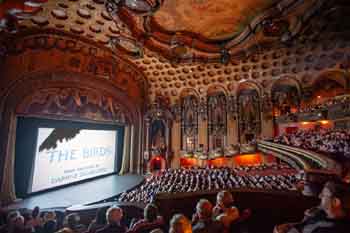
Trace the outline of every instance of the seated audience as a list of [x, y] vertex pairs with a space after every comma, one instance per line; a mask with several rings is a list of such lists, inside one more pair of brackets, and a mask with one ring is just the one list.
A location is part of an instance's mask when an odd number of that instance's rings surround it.
[[233, 197], [231, 193], [227, 191], [222, 191], [217, 194], [217, 201], [216, 205], [213, 210], [213, 216], [219, 221], [223, 224], [226, 229], [229, 229], [231, 224], [232, 223], [239, 218], [239, 211], [234, 205], [233, 207], [234, 201]]
[[158, 209], [156, 205], [152, 204], [149, 204], [145, 207], [144, 212], [144, 218], [134, 223], [130, 228], [128, 232], [131, 233], [142, 233], [151, 231], [151, 230], [159, 228], [164, 229], [165, 227], [164, 221], [162, 217], [158, 215]]
[[287, 134], [283, 134], [273, 139], [274, 142], [288, 145], [327, 154], [327, 155], [342, 159], [350, 158], [350, 133], [348, 130], [334, 129], [324, 129], [319, 129], [301, 130], [291, 133]]
[[106, 210], [105, 208], [101, 208], [97, 210], [95, 218], [90, 224], [88, 227], [88, 233], [94, 233], [98, 230], [104, 228], [106, 224]]
[[103, 228], [99, 230], [95, 231], [98, 233], [123, 233], [127, 231], [127, 227], [123, 226], [121, 222], [123, 215], [123, 210], [119, 207], [113, 207], [115, 206], [108, 208], [106, 215], [107, 225]]
[[275, 227], [274, 232], [277, 233], [345, 233], [349, 232], [350, 226], [350, 194], [349, 189], [346, 185], [334, 182], [327, 182], [324, 187], [319, 196], [321, 200], [320, 205], [314, 208], [305, 211], [305, 215], [303, 220], [299, 223], [295, 223], [279, 225]]
[[223, 225], [218, 221], [212, 219], [212, 214], [213, 206], [209, 201], [205, 199], [202, 199], [197, 203], [196, 208], [196, 212], [193, 216], [192, 223], [193, 226], [192, 229], [194, 233], [204, 233], [219, 232], [223, 232]]
[[130, 191], [120, 194], [116, 201], [125, 202], [140, 202], [149, 203], [157, 193], [163, 193], [192, 192], [205, 191], [222, 190], [236, 188], [246, 188], [272, 190], [295, 190], [298, 182], [297, 171], [286, 164], [263, 164], [261, 165], [245, 167], [227, 168], [214, 168], [172, 169], [168, 169], [152, 175], [140, 186]]
[[170, 226], [169, 233], [192, 233], [192, 227], [190, 222], [184, 215], [180, 214], [176, 214], [171, 218], [170, 222]]

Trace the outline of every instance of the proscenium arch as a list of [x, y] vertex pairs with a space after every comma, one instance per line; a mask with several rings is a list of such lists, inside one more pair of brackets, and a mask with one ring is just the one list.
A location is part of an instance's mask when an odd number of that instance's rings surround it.
[[[15, 142], [17, 117], [18, 115], [16, 111], [17, 107], [21, 105], [24, 99], [29, 96], [34, 94], [38, 91], [53, 88], [64, 88], [92, 90], [100, 92], [105, 95], [112, 96], [114, 100], [118, 101], [124, 110], [129, 113], [128, 120], [135, 130], [132, 137], [133, 144], [137, 145], [140, 132], [141, 106], [138, 106], [128, 98], [127, 94], [114, 85], [107, 81], [102, 81], [90, 75], [72, 72], [60, 71], [43, 71], [24, 75], [8, 86], [7, 90], [1, 97], [1, 105], [0, 136], [2, 139], [0, 146], [1, 155], [0, 160], [1, 167], [0, 168], [1, 194], [0, 199], [6, 201], [10, 202], [16, 199], [14, 179]], [[134, 149], [132, 156], [135, 164], [132, 165], [131, 170], [137, 171], [138, 157], [139, 152], [138, 149]], [[69, 119], [79, 121], [88, 121], [84, 119]], [[59, 116], [57, 119], [66, 119]]]

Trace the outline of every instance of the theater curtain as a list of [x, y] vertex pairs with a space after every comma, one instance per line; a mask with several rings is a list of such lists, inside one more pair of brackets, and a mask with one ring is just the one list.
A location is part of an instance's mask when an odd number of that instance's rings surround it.
[[128, 173], [130, 169], [130, 146], [131, 141], [130, 126], [126, 126], [125, 128], [124, 137], [124, 143], [123, 152], [121, 169], [119, 173], [119, 175], [122, 175]]
[[17, 199], [16, 198], [14, 180], [15, 158], [15, 148], [16, 126], [16, 117], [15, 116], [11, 117], [10, 116], [10, 121], [8, 137], [8, 142], [6, 146], [6, 152], [4, 156], [6, 156], [5, 161], [3, 173], [3, 178], [1, 186], [1, 195], [0, 200], [4, 201], [6, 203], [10, 203]]

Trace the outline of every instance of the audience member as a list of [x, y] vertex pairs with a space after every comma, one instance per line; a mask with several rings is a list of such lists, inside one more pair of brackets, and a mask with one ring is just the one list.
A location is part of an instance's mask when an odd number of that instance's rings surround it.
[[32, 231], [32, 229], [30, 228], [26, 228], [24, 222], [25, 224], [24, 217], [21, 215], [17, 215], [17, 216], [11, 219], [9, 227], [9, 233], [31, 233]]
[[123, 216], [123, 211], [120, 207], [116, 207], [115, 206], [108, 208], [106, 215], [107, 225], [103, 228], [96, 231], [98, 233], [123, 233], [127, 231], [127, 229], [126, 227], [122, 225], [121, 221]]
[[48, 233], [53, 233], [58, 230], [57, 227], [56, 215], [54, 211], [49, 211], [45, 213], [44, 218], [43, 232]]
[[158, 215], [158, 209], [156, 205], [152, 204], [149, 204], [145, 207], [144, 212], [144, 218], [134, 223], [130, 228], [128, 232], [133, 233], [142, 233], [151, 231], [151, 230], [159, 228], [164, 229], [165, 225], [164, 221], [162, 217]]
[[345, 233], [349, 232], [350, 226], [350, 193], [348, 188], [343, 184], [338, 183], [334, 182], [327, 182], [324, 187], [319, 196], [321, 200], [320, 205], [316, 207], [306, 211], [304, 218], [300, 223], [295, 223], [279, 225], [275, 227], [274, 232], [277, 233]]
[[88, 228], [88, 233], [94, 233], [98, 230], [104, 228], [107, 222], [106, 219], [106, 210], [105, 208], [101, 208], [97, 210], [95, 218], [90, 224]]
[[169, 233], [192, 233], [192, 227], [190, 222], [184, 215], [180, 214], [175, 214], [170, 221], [170, 226]]
[[239, 218], [239, 210], [234, 205], [233, 207], [234, 201], [233, 197], [231, 193], [227, 191], [222, 191], [217, 194], [217, 201], [216, 205], [213, 210], [213, 216], [224, 225], [225, 229], [229, 229], [231, 224], [232, 223]]
[[67, 228], [71, 229], [74, 233], [81, 233], [86, 231], [87, 230], [86, 226], [80, 223], [80, 217], [77, 213], [73, 213], [66, 216], [64, 222], [64, 227]]
[[193, 232], [196, 233], [204, 233], [219, 232], [223, 232], [223, 225], [218, 221], [212, 219], [212, 214], [213, 206], [209, 201], [205, 199], [202, 199], [197, 203], [196, 208], [196, 212], [193, 217], [192, 223], [193, 227]]

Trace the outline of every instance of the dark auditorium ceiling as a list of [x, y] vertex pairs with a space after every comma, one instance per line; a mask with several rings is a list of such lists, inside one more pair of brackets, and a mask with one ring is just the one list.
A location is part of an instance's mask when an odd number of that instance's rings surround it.
[[[179, 97], [184, 90], [193, 88], [202, 96], [214, 85], [222, 86], [227, 91], [233, 91], [239, 82], [246, 80], [256, 80], [264, 87], [269, 86], [269, 80], [278, 78], [282, 75], [298, 75], [306, 79], [310, 71], [339, 66], [348, 42], [344, 39], [333, 43], [328, 42], [338, 35], [337, 29], [326, 35], [327, 28], [338, 15], [333, 15], [332, 11], [345, 5], [349, 5], [346, 0], [239, 0], [39, 0], [0, 0], [0, 32], [13, 34], [34, 29], [56, 29], [71, 33], [110, 47], [127, 58], [143, 71], [148, 80], [150, 97], [160, 94], [173, 100]], [[315, 46], [312, 41], [322, 41]], [[323, 56], [322, 63], [318, 58]], [[320, 37], [322, 31], [325, 35]], [[340, 51], [334, 52], [334, 48]]]

